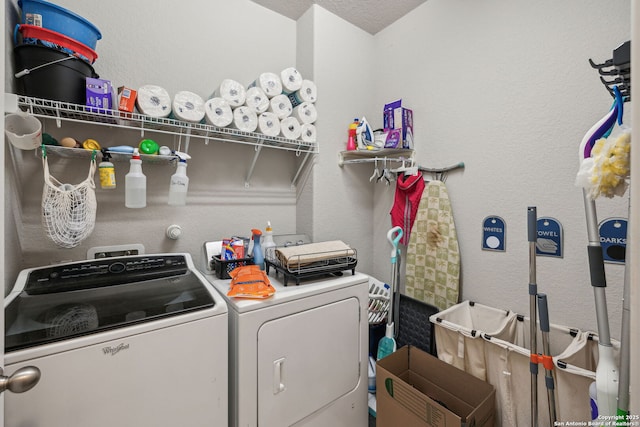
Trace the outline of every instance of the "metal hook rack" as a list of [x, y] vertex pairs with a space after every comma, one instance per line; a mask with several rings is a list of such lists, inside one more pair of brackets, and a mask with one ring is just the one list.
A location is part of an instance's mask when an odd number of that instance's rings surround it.
[[625, 103], [631, 100], [631, 41], [627, 41], [613, 50], [611, 58], [600, 64], [596, 63], [591, 59], [588, 60], [593, 69], [597, 69], [600, 75], [600, 80], [612, 97], [616, 96], [613, 89], [616, 85]]

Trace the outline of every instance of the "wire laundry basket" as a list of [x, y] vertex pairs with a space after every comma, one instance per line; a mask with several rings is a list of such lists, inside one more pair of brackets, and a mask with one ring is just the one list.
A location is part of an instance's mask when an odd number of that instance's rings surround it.
[[374, 325], [382, 323], [386, 320], [390, 302], [390, 288], [388, 284], [380, 282], [371, 282], [369, 289], [368, 320], [370, 325]]

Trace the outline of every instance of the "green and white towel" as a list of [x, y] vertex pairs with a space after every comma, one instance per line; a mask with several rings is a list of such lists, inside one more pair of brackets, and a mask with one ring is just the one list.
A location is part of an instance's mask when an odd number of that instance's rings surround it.
[[409, 296], [444, 310], [458, 303], [459, 290], [460, 257], [458, 243], [451, 206], [447, 190], [443, 182], [439, 181], [430, 181], [423, 192], [407, 248], [406, 277], [405, 293]]

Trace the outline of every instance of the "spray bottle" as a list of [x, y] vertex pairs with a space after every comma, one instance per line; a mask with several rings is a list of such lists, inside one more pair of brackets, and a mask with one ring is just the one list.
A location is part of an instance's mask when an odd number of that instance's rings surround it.
[[136, 147], [130, 161], [130, 171], [125, 177], [125, 206], [128, 208], [144, 208], [146, 205], [146, 177], [142, 171], [142, 162], [137, 148]]
[[273, 239], [273, 233], [270, 221], [268, 221], [266, 227], [264, 236], [264, 240], [262, 243], [264, 258], [272, 261], [274, 257], [274, 253], [276, 245]]
[[100, 184], [102, 189], [116, 189], [116, 184], [114, 164], [110, 160], [111, 157], [109, 153], [106, 149], [101, 149], [102, 156], [102, 160], [99, 164], [99, 176]]
[[253, 259], [253, 264], [259, 266], [261, 270], [265, 269], [264, 257], [263, 252], [261, 246], [261, 238], [262, 234], [261, 230], [257, 229], [252, 229], [252, 235], [253, 247], [252, 251]]
[[355, 118], [354, 120], [349, 126], [348, 136], [348, 140], [346, 149], [349, 151], [355, 150], [357, 149], [356, 140], [356, 133], [359, 122], [359, 118]]
[[171, 177], [170, 182], [168, 204], [174, 206], [182, 206], [186, 205], [186, 200], [189, 182], [189, 178], [186, 174], [187, 165], [186, 160], [191, 158], [188, 154], [177, 151], [175, 153], [178, 159], [177, 170]]

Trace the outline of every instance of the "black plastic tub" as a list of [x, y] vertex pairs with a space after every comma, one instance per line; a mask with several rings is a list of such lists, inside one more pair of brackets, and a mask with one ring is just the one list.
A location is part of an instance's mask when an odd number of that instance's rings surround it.
[[[14, 47], [14, 55], [17, 90], [19, 94], [32, 97], [85, 105], [86, 101], [86, 77], [99, 78], [92, 66], [84, 61], [52, 48], [36, 45], [25, 44]], [[23, 72], [29, 70], [28, 74]]]

